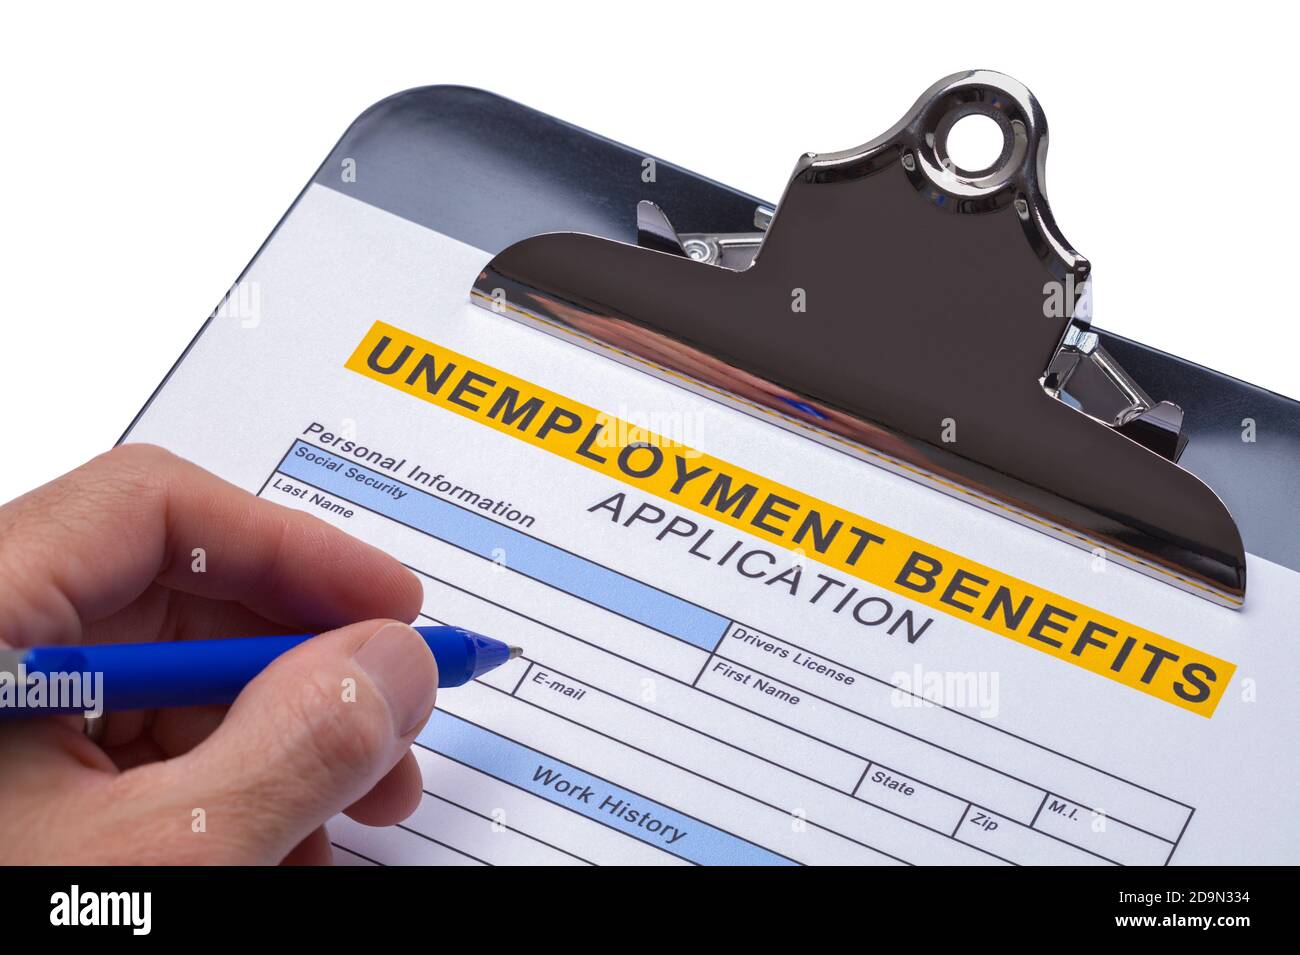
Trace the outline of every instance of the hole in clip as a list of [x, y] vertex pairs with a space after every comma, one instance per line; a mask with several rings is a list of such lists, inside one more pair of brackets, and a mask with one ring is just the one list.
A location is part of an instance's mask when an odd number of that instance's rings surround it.
[[981, 172], [993, 166], [1002, 155], [1005, 139], [1002, 128], [997, 121], [986, 115], [976, 113], [962, 117], [955, 122], [948, 131], [945, 143], [945, 151], [949, 160], [963, 172]]

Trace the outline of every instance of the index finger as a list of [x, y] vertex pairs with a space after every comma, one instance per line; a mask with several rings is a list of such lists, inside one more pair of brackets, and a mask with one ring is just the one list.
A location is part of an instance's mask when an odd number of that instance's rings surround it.
[[412, 621], [420, 609], [422, 588], [416, 576], [393, 558], [315, 517], [263, 500], [158, 447], [126, 444], [0, 508], [0, 640], [16, 646], [79, 640], [82, 626], [122, 609], [153, 582], [210, 598], [237, 601], [269, 619], [305, 629], [328, 629], [358, 620], [383, 617]]

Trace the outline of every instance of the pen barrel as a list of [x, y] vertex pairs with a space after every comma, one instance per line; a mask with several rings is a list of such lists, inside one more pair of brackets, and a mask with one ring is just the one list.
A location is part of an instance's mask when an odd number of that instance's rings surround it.
[[[279, 656], [314, 636], [303, 634], [153, 643], [47, 647], [31, 649], [22, 658], [29, 681], [37, 673], [49, 678], [79, 674], [81, 706], [43, 709], [45, 715], [62, 712], [108, 711], [230, 704], [256, 676]], [[439, 687], [458, 687], [510, 659], [508, 645], [460, 628], [444, 626], [415, 627], [438, 662]], [[0, 710], [0, 719], [19, 714], [11, 710]]]
[[24, 661], [29, 675], [38, 671], [47, 675], [80, 673], [92, 682], [82, 693], [94, 692], [98, 708], [105, 711], [230, 704], [253, 678], [281, 654], [311, 638], [311, 634], [136, 644], [111, 644], [75, 647], [41, 648], [31, 651]]

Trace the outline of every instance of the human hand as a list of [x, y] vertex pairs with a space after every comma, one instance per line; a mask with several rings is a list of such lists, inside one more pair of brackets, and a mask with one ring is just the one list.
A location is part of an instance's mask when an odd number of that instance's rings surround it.
[[328, 862], [331, 852], [323, 823], [340, 810], [366, 825], [390, 825], [410, 815], [421, 797], [421, 776], [409, 746], [433, 709], [437, 666], [422, 638], [400, 621], [413, 620], [421, 606], [421, 583], [399, 562], [313, 517], [264, 501], [159, 448], [127, 444], [0, 508], [0, 644], [12, 647], [78, 643], [129, 642], [321, 631], [321, 635], [282, 655], [246, 687], [232, 706], [106, 714], [98, 743], [87, 737], [82, 716], [0, 721], [0, 863], [133, 864]]

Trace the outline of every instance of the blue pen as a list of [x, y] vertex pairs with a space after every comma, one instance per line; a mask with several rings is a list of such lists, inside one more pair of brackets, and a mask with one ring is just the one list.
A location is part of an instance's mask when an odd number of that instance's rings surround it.
[[[0, 651], [0, 689], [8, 681], [9, 693], [0, 693], [0, 718], [82, 712], [85, 707], [6, 706], [5, 697], [14, 695], [20, 682], [27, 691], [35, 680], [47, 684], [71, 674], [102, 675], [102, 699], [96, 701], [103, 712], [232, 703], [244, 686], [280, 655], [314, 636], [309, 634], [154, 643], [56, 646]], [[520, 655], [521, 649], [461, 628], [442, 626], [415, 626], [430, 648], [438, 665], [439, 688], [460, 686]]]

